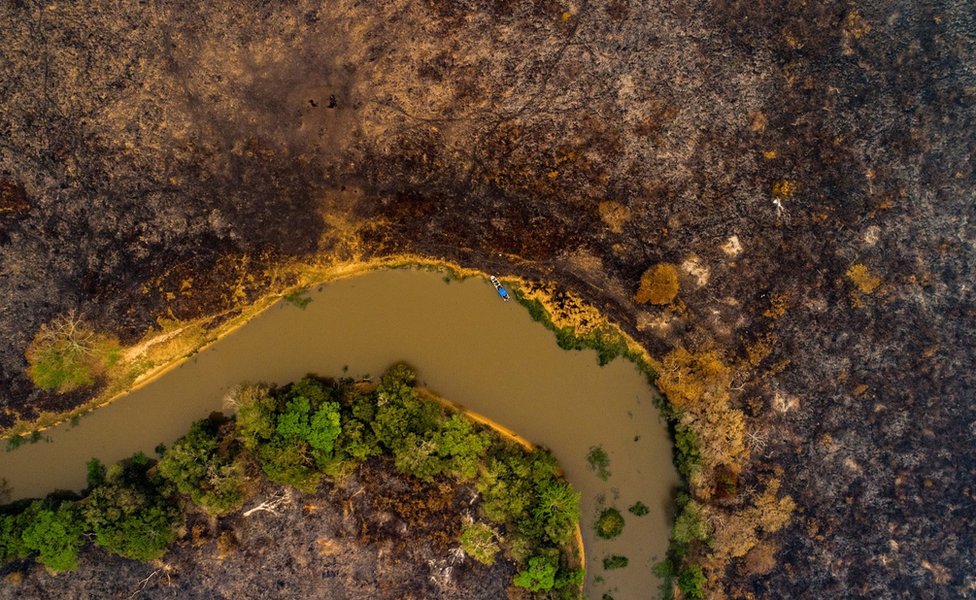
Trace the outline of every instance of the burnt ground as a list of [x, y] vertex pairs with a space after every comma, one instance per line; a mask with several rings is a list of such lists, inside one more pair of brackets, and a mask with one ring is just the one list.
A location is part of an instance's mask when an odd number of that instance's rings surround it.
[[[753, 473], [782, 472], [783, 490], [799, 504], [793, 523], [777, 536], [777, 567], [762, 575], [732, 564], [722, 585], [731, 596], [945, 598], [976, 595], [974, 409], [974, 167], [976, 16], [969, 2], [679, 2], [518, 0], [243, 3], [47, 4], [7, 0], [0, 4], [0, 328], [0, 387], [6, 418], [69, 406], [82, 398], [39, 394], [25, 380], [23, 351], [42, 322], [71, 309], [127, 342], [137, 338], [161, 316], [188, 318], [232, 307], [266, 290], [275, 264], [324, 254], [339, 259], [417, 252], [496, 272], [547, 278], [602, 309], [658, 357], [677, 345], [719, 348], [739, 370], [734, 398], [767, 442], [753, 457]], [[677, 304], [667, 307], [639, 306], [632, 299], [643, 270], [661, 260], [683, 266]], [[853, 265], [864, 265], [860, 285], [847, 275]]]
[[[287, 502], [278, 506], [275, 513], [260, 511], [245, 517], [241, 511], [215, 521], [201, 514], [190, 514], [183, 538], [160, 560], [147, 564], [114, 556], [95, 548], [83, 552], [78, 571], [52, 576], [39, 566], [31, 567], [17, 585], [0, 585], [0, 598], [51, 599], [251, 598], [272, 599], [297, 598], [345, 600], [368, 598], [387, 600], [423, 600], [439, 598], [481, 600], [509, 598], [505, 589], [514, 573], [514, 565], [502, 559], [488, 568], [468, 557], [451, 554], [461, 525], [459, 506], [469, 507], [475, 491], [467, 486], [444, 483], [430, 485], [399, 475], [389, 461], [375, 460], [365, 464], [339, 487], [328, 485], [312, 496], [292, 490]], [[282, 489], [269, 484], [246, 508], [283, 497]]]

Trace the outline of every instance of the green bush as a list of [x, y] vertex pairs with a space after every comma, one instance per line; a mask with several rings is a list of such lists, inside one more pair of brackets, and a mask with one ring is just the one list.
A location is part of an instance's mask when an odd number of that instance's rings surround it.
[[706, 579], [702, 567], [699, 565], [692, 564], [683, 568], [678, 578], [678, 586], [686, 598], [697, 600], [705, 598], [705, 591]]
[[301, 288], [283, 296], [283, 299], [287, 302], [303, 310], [311, 303], [312, 299], [308, 294], [308, 288]]
[[589, 348], [595, 350], [598, 356], [598, 363], [602, 366], [607, 364], [619, 356], [627, 356], [632, 359], [639, 359], [639, 357], [631, 356], [625, 338], [616, 331], [608, 327], [602, 327], [590, 334], [581, 337], [572, 326], [557, 327], [545, 307], [539, 300], [527, 298], [517, 287], [513, 292], [513, 296], [529, 313], [531, 318], [540, 323], [555, 334], [558, 347], [567, 350], [581, 350]]
[[601, 513], [596, 523], [596, 532], [598, 536], [604, 539], [611, 539], [621, 534], [624, 528], [625, 522], [621, 513], [615, 508], [606, 508]]

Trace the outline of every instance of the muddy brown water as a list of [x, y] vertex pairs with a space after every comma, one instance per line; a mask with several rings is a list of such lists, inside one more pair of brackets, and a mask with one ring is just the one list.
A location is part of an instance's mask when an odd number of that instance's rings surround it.
[[[420, 381], [434, 392], [511, 429], [531, 441], [550, 448], [583, 498], [583, 535], [587, 558], [588, 594], [597, 599], [607, 592], [619, 599], [653, 597], [658, 583], [651, 570], [667, 549], [670, 498], [678, 480], [671, 462], [671, 443], [653, 402], [655, 393], [632, 363], [620, 359], [600, 368], [594, 351], [564, 351], [557, 346], [553, 334], [537, 323], [515, 302], [503, 303], [485, 279], [446, 282], [442, 273], [416, 270], [382, 270], [312, 288], [311, 301], [304, 310], [282, 301], [156, 380], [81, 419], [74, 427], [68, 423], [44, 432], [51, 440], [0, 453], [0, 477], [6, 478], [14, 498], [41, 496], [55, 489], [81, 489], [85, 484], [85, 462], [94, 456], [109, 464], [140, 450], [150, 454], [158, 443], [170, 443], [184, 433], [192, 422], [222, 408], [228, 390], [243, 381], [289, 382], [311, 372], [328, 377], [378, 375], [393, 361], [404, 359], [417, 368]], [[593, 525], [603, 506], [616, 506], [627, 520], [622, 535], [609, 541], [595, 537]], [[592, 446], [602, 446], [610, 457], [610, 478], [603, 482], [590, 468], [585, 457]], [[604, 572], [601, 560], [611, 553], [628, 557], [628, 568]], [[626, 511], [638, 500], [650, 507], [650, 514], [637, 518]]]

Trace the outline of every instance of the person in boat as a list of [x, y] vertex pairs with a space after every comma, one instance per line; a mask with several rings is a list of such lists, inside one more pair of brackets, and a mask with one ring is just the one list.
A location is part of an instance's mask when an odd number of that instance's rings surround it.
[[509, 301], [509, 295], [505, 289], [494, 275], [490, 276], [490, 281], [495, 288], [500, 297], [505, 301]]

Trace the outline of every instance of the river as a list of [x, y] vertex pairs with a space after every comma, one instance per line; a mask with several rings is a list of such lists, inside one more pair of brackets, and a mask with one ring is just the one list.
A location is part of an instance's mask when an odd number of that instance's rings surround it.
[[[600, 368], [594, 351], [564, 351], [556, 345], [554, 335], [532, 319], [516, 302], [502, 302], [486, 280], [447, 281], [443, 273], [405, 269], [378, 271], [325, 284], [308, 292], [311, 300], [304, 310], [283, 300], [159, 378], [81, 419], [76, 425], [64, 424], [44, 432], [50, 440], [0, 454], [0, 476], [6, 479], [14, 498], [41, 496], [55, 489], [81, 489], [85, 484], [85, 462], [94, 456], [109, 464], [141, 450], [150, 455], [157, 444], [173, 442], [196, 420], [222, 408], [227, 391], [241, 382], [289, 382], [310, 373], [331, 377], [377, 375], [396, 360], [405, 360], [417, 369], [420, 382], [437, 394], [497, 422], [533, 442], [550, 448], [583, 498], [582, 528], [587, 559], [587, 593], [596, 599], [606, 592], [619, 599], [651, 597], [658, 583], [650, 569], [667, 551], [671, 494], [679, 482], [671, 462], [671, 443], [654, 404], [655, 392], [632, 363], [620, 358]], [[593, 525], [603, 506], [616, 506], [627, 520], [623, 533], [612, 541], [596, 538]], [[608, 481], [600, 480], [585, 460], [590, 447], [601, 446], [610, 457]], [[601, 559], [611, 554], [629, 557], [628, 568], [604, 572]], [[637, 518], [626, 510], [638, 500], [650, 507], [650, 514]]]

